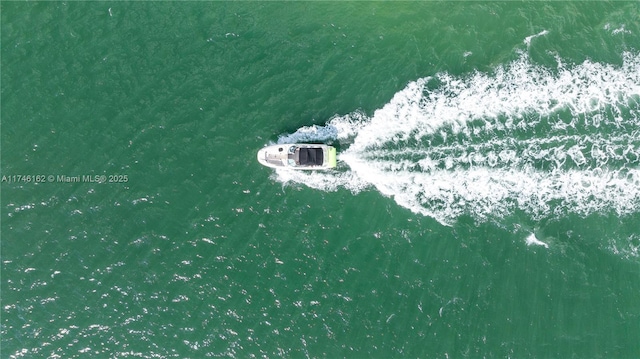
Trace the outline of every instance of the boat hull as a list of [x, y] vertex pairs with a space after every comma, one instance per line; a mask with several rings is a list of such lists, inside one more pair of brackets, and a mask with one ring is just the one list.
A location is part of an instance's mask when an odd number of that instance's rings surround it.
[[337, 152], [334, 147], [322, 144], [278, 144], [264, 147], [258, 151], [257, 156], [258, 163], [271, 168], [280, 168], [298, 170], [324, 170], [336, 167], [337, 158]]

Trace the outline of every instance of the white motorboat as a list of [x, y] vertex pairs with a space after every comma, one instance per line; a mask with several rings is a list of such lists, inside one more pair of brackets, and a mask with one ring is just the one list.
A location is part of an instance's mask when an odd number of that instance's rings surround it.
[[299, 170], [321, 170], [335, 168], [337, 153], [334, 147], [322, 144], [279, 144], [264, 147], [258, 151], [257, 156], [258, 162], [265, 166], [273, 168], [283, 168]]

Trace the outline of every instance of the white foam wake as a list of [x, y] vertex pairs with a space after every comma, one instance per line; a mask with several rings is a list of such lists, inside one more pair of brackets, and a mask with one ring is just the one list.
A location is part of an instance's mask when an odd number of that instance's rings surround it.
[[477, 72], [465, 77], [457, 77], [444, 73], [414, 81], [395, 95], [389, 103], [369, 117], [359, 112], [331, 119], [326, 126], [305, 127], [280, 139], [285, 142], [319, 141], [337, 141], [349, 147], [340, 151], [339, 157], [343, 167], [340, 171], [323, 173], [277, 172], [277, 178], [283, 182], [294, 181], [322, 190], [346, 188], [355, 192], [371, 186], [413, 211], [433, 217], [446, 224], [465, 214], [481, 219], [523, 211], [534, 217], [542, 217], [570, 212], [585, 215], [600, 211], [612, 211], [621, 215], [640, 212], [640, 58], [639, 54], [625, 53], [622, 66], [587, 62], [577, 65], [567, 65], [558, 60], [558, 68], [552, 70], [532, 64], [526, 56], [489, 74]]
[[535, 235], [536, 234], [532, 233], [526, 238], [526, 243], [528, 246], [535, 245], [542, 246], [546, 248], [549, 248], [548, 244], [539, 240]]

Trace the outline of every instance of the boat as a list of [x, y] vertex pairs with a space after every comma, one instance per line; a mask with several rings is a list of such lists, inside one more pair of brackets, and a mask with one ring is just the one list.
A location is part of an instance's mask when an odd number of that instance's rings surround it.
[[331, 146], [323, 144], [279, 144], [267, 146], [259, 150], [257, 154], [257, 159], [259, 163], [268, 167], [301, 170], [322, 170], [336, 168], [336, 149]]

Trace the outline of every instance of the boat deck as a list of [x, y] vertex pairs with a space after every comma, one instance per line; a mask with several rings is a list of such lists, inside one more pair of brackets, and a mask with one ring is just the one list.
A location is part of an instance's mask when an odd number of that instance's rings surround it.
[[293, 158], [283, 147], [283, 151], [279, 152], [268, 152], [265, 154], [265, 158], [266, 162], [276, 165], [282, 165], [280, 166], [286, 165], [288, 159]]

